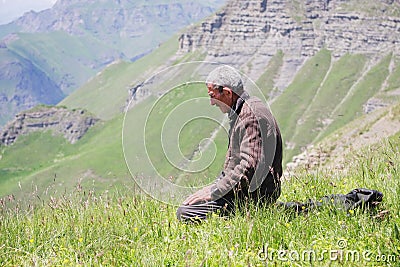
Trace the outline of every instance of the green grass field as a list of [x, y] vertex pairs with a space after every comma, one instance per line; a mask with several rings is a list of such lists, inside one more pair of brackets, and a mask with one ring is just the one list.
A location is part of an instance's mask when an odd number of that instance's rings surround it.
[[399, 159], [400, 134], [346, 157], [348, 172], [337, 172], [323, 168], [316, 170], [301, 170], [283, 182], [281, 201], [316, 199], [335, 193], [346, 193], [358, 187], [376, 189], [384, 193], [384, 200], [374, 211], [351, 210], [347, 212], [342, 209], [328, 206], [302, 215], [295, 215], [274, 206], [267, 208], [258, 208], [250, 203], [245, 209], [229, 218], [211, 217], [204, 223], [197, 225], [179, 223], [175, 217], [176, 207], [159, 202], [144, 196], [135, 188], [114, 193], [95, 193], [88, 186], [79, 187], [73, 192], [41, 202], [37, 200], [25, 205], [19, 205], [21, 199], [2, 199], [0, 213], [0, 262], [5, 266], [47, 265], [60, 266], [92, 265], [97, 266], [114, 265], [127, 266], [398, 266], [400, 259], [400, 206]]

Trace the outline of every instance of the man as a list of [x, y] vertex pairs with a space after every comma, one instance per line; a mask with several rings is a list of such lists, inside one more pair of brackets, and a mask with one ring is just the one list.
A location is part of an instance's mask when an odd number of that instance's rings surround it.
[[268, 107], [258, 98], [250, 96], [244, 89], [240, 74], [232, 68], [227, 66], [221, 66], [212, 71], [207, 77], [206, 84], [210, 98], [210, 104], [218, 106], [221, 111], [228, 114], [230, 120], [229, 143], [223, 170], [214, 183], [190, 195], [177, 210], [177, 216], [179, 220], [185, 221], [206, 219], [207, 215], [212, 212], [220, 212], [220, 214], [226, 214], [233, 211], [250, 199], [258, 204], [267, 204], [275, 202], [280, 194], [280, 178], [282, 174], [282, 141], [280, 131], [276, 122]]

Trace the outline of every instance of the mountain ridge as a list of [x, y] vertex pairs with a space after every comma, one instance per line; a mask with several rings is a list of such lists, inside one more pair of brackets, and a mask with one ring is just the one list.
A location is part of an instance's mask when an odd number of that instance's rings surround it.
[[[59, 91], [63, 91], [63, 96], [68, 95], [109, 64], [118, 60], [134, 61], [138, 59], [151, 51], [181, 28], [210, 14], [222, 4], [224, 0], [212, 0], [200, 3], [188, 0], [164, 1], [151, 2], [147, 1], [136, 2], [128, 1], [100, 1], [96, 0], [83, 2], [58, 0], [52, 8], [37, 12], [33, 11], [25, 13], [22, 17], [6, 25], [0, 25], [0, 54], [15, 55], [15, 60], [29, 62], [30, 64], [19, 63], [23, 66], [24, 76], [40, 71], [52, 82], [48, 88], [40, 88], [36, 86], [27, 86], [23, 94], [30, 96], [28, 101], [16, 105], [7, 111], [6, 105], [2, 101], [0, 120], [0, 126], [10, 119], [19, 111], [30, 108], [37, 104], [57, 104], [60, 100]], [[16, 96], [22, 98], [13, 85], [9, 84], [6, 76], [0, 82], [0, 95], [7, 91], [14, 91]], [[13, 72], [7, 65], [2, 65], [1, 73]], [[42, 102], [42, 98], [52, 94], [53, 90], [54, 97], [49, 96], [52, 101]], [[47, 92], [46, 96], [34, 97], [41, 90]], [[43, 82], [41, 87], [45, 87], [50, 82]], [[5, 60], [0, 57], [0, 61]]]

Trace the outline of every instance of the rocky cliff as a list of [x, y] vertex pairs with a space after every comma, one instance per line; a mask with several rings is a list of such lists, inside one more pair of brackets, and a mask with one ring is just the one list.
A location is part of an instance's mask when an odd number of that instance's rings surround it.
[[222, 10], [199, 25], [192, 28], [180, 36], [180, 51], [184, 53], [189, 51], [202, 50], [207, 51], [209, 60], [216, 60], [240, 67], [249, 74], [252, 78], [257, 79], [272, 56], [280, 50], [285, 54], [284, 62], [280, 76], [276, 81], [276, 86], [281, 89], [286, 87], [290, 82], [299, 66], [308, 58], [312, 56], [323, 47], [335, 52], [333, 57], [339, 57], [347, 53], [380, 54], [392, 51], [396, 54], [400, 55], [400, 1], [388, 0], [367, 1], [361, 0], [346, 1], [342, 0], [261, 0], [243, 1], [235, 0], [230, 2]]
[[25, 135], [37, 131], [42, 131], [51, 130], [55, 134], [63, 135], [70, 143], [74, 143], [82, 137], [86, 133], [88, 129], [96, 123], [98, 119], [89, 114], [84, 110], [69, 110], [63, 107], [39, 106], [29, 110], [18, 114], [13, 121], [9, 122], [0, 133], [0, 145], [9, 145], [15, 142], [16, 139], [21, 135]]

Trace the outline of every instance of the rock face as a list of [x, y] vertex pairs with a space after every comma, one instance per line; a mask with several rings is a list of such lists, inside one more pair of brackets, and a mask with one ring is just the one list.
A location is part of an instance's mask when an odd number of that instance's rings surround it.
[[0, 145], [4, 145], [6, 146], [14, 143], [18, 136], [28, 134], [32, 132], [38, 131], [51, 130], [55, 134], [62, 134], [69, 142], [73, 144], [83, 136], [91, 126], [93, 126], [98, 120], [89, 114], [84, 110], [69, 110], [63, 107], [38, 106], [31, 110], [16, 115], [15, 119], [6, 125], [0, 135]]
[[[323, 47], [335, 52], [333, 56], [338, 57], [348, 53], [358, 53], [377, 54], [392, 51], [396, 54], [400, 54], [400, 1], [388, 0], [367, 1], [357, 0], [352, 1], [338, 0], [308, 0], [304, 1], [296, 0], [289, 1], [281, 0], [257, 0], [247, 1], [231, 0], [226, 7], [200, 25], [192, 28], [180, 36], [180, 49], [181, 53], [198, 50], [207, 51], [209, 60], [216, 58], [221, 62], [234, 65], [240, 67], [255, 79], [259, 76], [266, 64], [278, 50], [282, 50], [285, 56], [281, 75], [276, 82], [277, 87], [282, 89], [289, 84], [293, 75], [306, 58], [311, 57]], [[251, 69], [245, 66], [251, 60]]]

